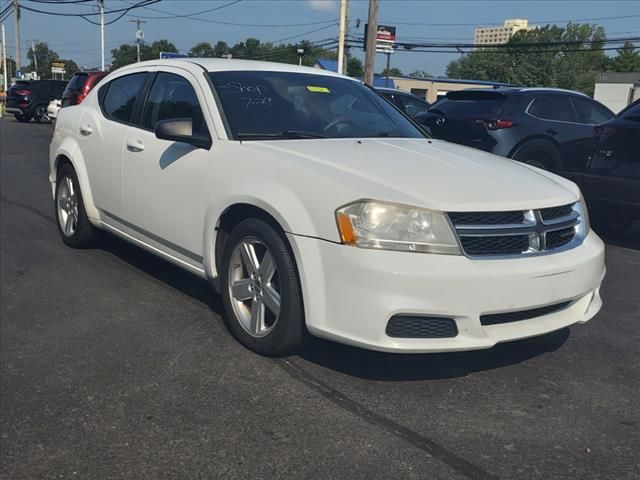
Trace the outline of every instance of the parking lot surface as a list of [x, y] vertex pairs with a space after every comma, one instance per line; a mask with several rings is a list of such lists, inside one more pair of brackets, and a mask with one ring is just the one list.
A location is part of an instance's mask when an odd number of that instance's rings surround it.
[[624, 238], [607, 238], [607, 276], [603, 289], [604, 309], [591, 322], [534, 339], [500, 345], [490, 350], [455, 354], [389, 355], [318, 341], [297, 357], [266, 359], [245, 350], [229, 336], [222, 323], [220, 300], [203, 281], [114, 237], [106, 236], [97, 250], [73, 250], [63, 246], [56, 229], [48, 177], [48, 147], [52, 125], [20, 124], [8, 118], [0, 120], [1, 240], [0, 356], [1, 366], [1, 477], [8, 479], [177, 479], [244, 478], [587, 479], [640, 479], [640, 225]]

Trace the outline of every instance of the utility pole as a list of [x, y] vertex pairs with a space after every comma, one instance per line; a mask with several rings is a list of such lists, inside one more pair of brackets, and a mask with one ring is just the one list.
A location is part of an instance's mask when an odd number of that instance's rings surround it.
[[101, 49], [101, 70], [105, 72], [105, 63], [104, 40], [104, 0], [98, 0], [98, 5], [100, 12], [100, 27]]
[[32, 45], [32, 52], [36, 74], [37, 74], [38, 70], [37, 55], [35, 49], [35, 40], [32, 39], [31, 41]]
[[346, 22], [347, 0], [340, 0], [339, 36], [338, 43], [338, 73], [343, 75], [344, 71], [344, 56], [345, 44], [346, 26]]
[[14, 34], [16, 66], [16, 70], [20, 70], [21, 66], [20, 45], [20, 32], [19, 28], [20, 18], [20, 9], [18, 0], [13, 0], [14, 14]]
[[137, 23], [136, 24], [136, 32], [137, 54], [137, 62], [141, 62], [141, 43], [144, 37], [144, 35], [140, 28], [140, 24], [142, 23], [146, 23], [147, 22], [139, 19], [135, 19], [137, 20], [129, 20], [129, 22]]
[[374, 78], [375, 60], [377, 36], [378, 0], [369, 0], [368, 22], [367, 35], [367, 41], [365, 53], [365, 65], [364, 82], [372, 86]]
[[5, 27], [3, 23], [1, 27], [2, 49], [3, 75], [3, 81], [4, 79], [3, 88], [6, 93], [8, 90], [8, 86], [7, 63], [6, 42], [5, 31]]

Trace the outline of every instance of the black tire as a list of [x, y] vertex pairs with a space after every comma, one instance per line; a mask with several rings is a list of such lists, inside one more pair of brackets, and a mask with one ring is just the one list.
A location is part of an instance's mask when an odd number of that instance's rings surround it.
[[601, 221], [605, 230], [616, 235], [621, 235], [627, 232], [632, 226], [634, 222], [633, 218], [629, 216], [610, 212], [606, 212]]
[[[286, 238], [281, 230], [261, 219], [249, 218], [239, 223], [230, 233], [223, 252], [221, 263], [220, 284], [224, 310], [224, 320], [227, 327], [234, 337], [247, 348], [259, 354], [267, 356], [280, 356], [292, 353], [301, 348], [308, 338], [305, 322], [302, 293], [296, 263]], [[229, 285], [232, 256], [239, 244], [248, 239], [259, 240], [271, 253], [276, 265], [280, 298], [280, 311], [270, 331], [264, 336], [258, 338], [247, 331], [234, 311], [233, 301]], [[240, 266], [234, 263], [234, 269]], [[247, 300], [253, 305], [252, 300]]]
[[31, 117], [19, 114], [14, 114], [14, 117], [18, 122], [25, 123], [29, 122]]
[[[58, 171], [56, 183], [56, 192], [54, 204], [54, 211], [56, 219], [56, 224], [63, 242], [67, 245], [73, 248], [89, 248], [95, 245], [97, 237], [95, 228], [92, 226], [87, 217], [76, 173], [74, 169], [70, 164], [66, 163]], [[59, 207], [59, 203], [64, 201], [63, 189], [67, 179], [71, 180], [75, 194], [77, 210], [77, 219], [73, 232], [69, 233], [65, 232], [64, 227], [64, 221]]]
[[47, 105], [38, 105], [34, 110], [33, 118], [36, 123], [48, 123], [51, 121], [48, 115], [47, 109]]

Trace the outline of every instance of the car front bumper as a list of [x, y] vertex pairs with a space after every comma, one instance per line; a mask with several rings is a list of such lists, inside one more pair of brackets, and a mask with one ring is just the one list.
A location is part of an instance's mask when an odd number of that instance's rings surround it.
[[[580, 246], [567, 251], [534, 257], [496, 260], [473, 260], [466, 257], [398, 252], [355, 248], [312, 238], [288, 235], [296, 256], [301, 278], [307, 327], [313, 335], [373, 350], [410, 353], [458, 351], [490, 348], [498, 343], [540, 335], [591, 319], [601, 308], [600, 286], [605, 274], [603, 241], [592, 231]], [[455, 319], [458, 332], [454, 338], [397, 338], [386, 335], [387, 322], [395, 315], [435, 316]], [[567, 307], [559, 311], [529, 319], [488, 326], [481, 325], [480, 316], [485, 314], [522, 311], [565, 302], [572, 301]]]

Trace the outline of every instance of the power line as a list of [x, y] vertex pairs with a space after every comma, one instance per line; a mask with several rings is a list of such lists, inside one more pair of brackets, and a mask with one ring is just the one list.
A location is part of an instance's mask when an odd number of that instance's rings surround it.
[[[171, 16], [165, 17], [163, 19], [184, 18], [191, 20], [215, 24], [221, 24], [223, 25], [264, 28], [278, 28], [285, 27], [287, 28], [303, 26], [324, 25], [331, 23], [335, 23], [336, 19], [321, 21], [293, 24], [295, 23], [279, 24], [255, 24], [245, 23], [227, 22], [223, 21], [200, 18], [196, 16], [192, 16], [196, 13], [182, 15], [144, 5], [141, 8]], [[159, 17], [147, 16], [138, 16], [136, 17], [147, 19], [160, 19]], [[131, 3], [127, 0], [121, 0], [127, 3]]]
[[[381, 23], [392, 25], [404, 25], [427, 26], [435, 27], [440, 26], [468, 26], [479, 27], [502, 26], [502, 23], [479, 24], [478, 22], [472, 23], [436, 23], [414, 22], [405, 22], [389, 20]], [[617, 16], [593, 18], [573, 19], [534, 20], [529, 20], [530, 24], [560, 23], [609, 20], [633, 18], [639, 18], [640, 15], [626, 15], [622, 16]]]
[[171, 16], [144, 16], [139, 18], [152, 19], [157, 19], [159, 20], [164, 19], [187, 18], [192, 17], [219, 10], [236, 4], [243, 0], [234, 0], [223, 5], [209, 9], [204, 10], [187, 14], [171, 14]]
[[292, 39], [297, 38], [313, 33], [324, 30], [326, 29], [335, 27], [337, 24], [334, 23], [329, 25], [315, 29], [296, 35], [294, 35], [276, 40], [269, 41], [272, 43], [277, 43]]
[[[97, 12], [77, 13], [65, 13], [41, 10], [21, 5], [21, 9], [27, 10], [32, 12], [56, 16], [79, 17], [96, 16], [101, 14]], [[105, 15], [107, 14], [123, 12], [127, 12], [135, 8], [139, 8], [154, 4], [159, 2], [162, 0], [140, 0], [139, 2], [129, 7], [122, 8], [103, 12]]]

